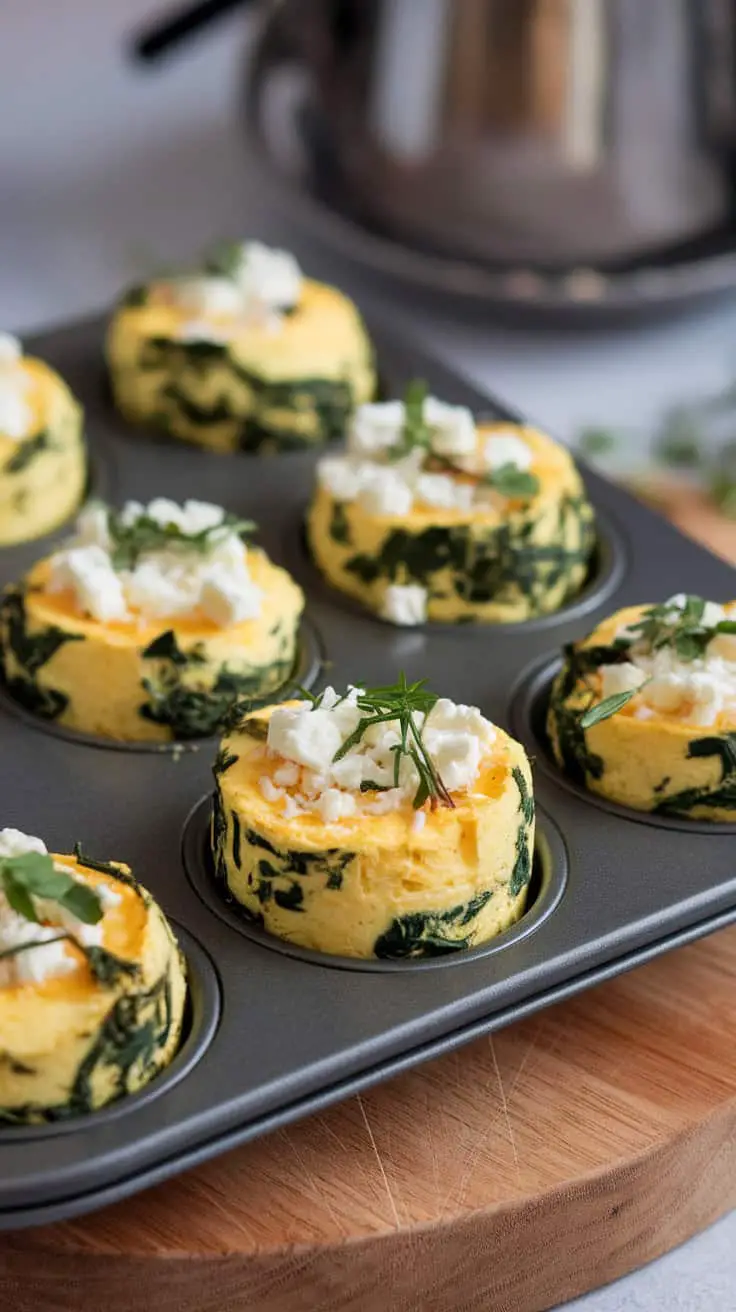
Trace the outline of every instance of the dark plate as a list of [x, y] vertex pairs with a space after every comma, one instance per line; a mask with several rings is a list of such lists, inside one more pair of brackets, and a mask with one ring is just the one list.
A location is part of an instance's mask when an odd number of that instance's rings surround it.
[[[101, 323], [93, 322], [54, 332], [28, 345], [62, 372], [85, 404], [94, 469], [105, 474], [112, 497], [203, 496], [260, 521], [264, 548], [288, 565], [307, 591], [309, 631], [326, 652], [330, 680], [340, 685], [358, 675], [379, 683], [393, 680], [400, 667], [457, 700], [476, 703], [497, 722], [514, 727], [539, 759], [535, 774], [541, 816], [535, 902], [519, 926], [477, 951], [422, 963], [359, 963], [321, 958], [246, 932], [230, 907], [219, 904], [208, 875], [204, 837], [213, 745], [210, 740], [183, 755], [107, 747], [56, 734], [0, 705], [0, 756], [5, 778], [2, 822], [43, 836], [52, 850], [70, 851], [76, 838], [94, 855], [128, 861], [184, 932], [196, 982], [191, 1039], [177, 1066], [143, 1094], [73, 1123], [0, 1135], [0, 1228], [57, 1220], [113, 1201], [235, 1145], [736, 919], [736, 861], [732, 827], [664, 823], [593, 803], [566, 784], [546, 760], [539, 732], [540, 663], [552, 662], [560, 646], [618, 606], [687, 590], [725, 599], [736, 593], [734, 571], [677, 533], [665, 521], [592, 473], [585, 472], [591, 497], [600, 511], [604, 542], [583, 600], [542, 624], [397, 630], [357, 611], [321, 583], [300, 545], [299, 522], [309, 493], [315, 454], [264, 459], [214, 456], [184, 445], [164, 445], [126, 427], [109, 408], [100, 377]], [[436, 394], [503, 417], [516, 417], [391, 335], [381, 324], [373, 324], [383, 375], [396, 393], [410, 376], [424, 376]], [[0, 554], [0, 583], [17, 577], [62, 534]]]

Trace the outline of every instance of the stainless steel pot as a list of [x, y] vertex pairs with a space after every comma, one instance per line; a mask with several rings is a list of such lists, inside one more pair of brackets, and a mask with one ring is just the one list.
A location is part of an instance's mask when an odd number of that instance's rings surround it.
[[310, 71], [322, 145], [357, 209], [373, 224], [409, 245], [460, 258], [551, 267], [626, 261], [696, 238], [723, 221], [732, 210], [731, 174], [736, 134], [736, 0], [282, 0], [270, 20], [265, 58], [296, 58]]

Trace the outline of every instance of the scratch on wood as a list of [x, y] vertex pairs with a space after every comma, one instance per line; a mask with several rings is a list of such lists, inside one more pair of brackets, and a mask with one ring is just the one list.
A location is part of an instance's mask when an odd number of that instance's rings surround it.
[[488, 1038], [502, 1106], [502, 1110], [507, 1129], [513, 1155], [516, 1173], [518, 1177], [520, 1169], [516, 1143], [508, 1108], [508, 1104], [498, 1063], [493, 1036], [489, 1033]]
[[346, 1231], [344, 1223], [338, 1216], [329, 1199], [326, 1190], [320, 1190], [315, 1179], [288, 1128], [284, 1127], [281, 1131], [282, 1136], [286, 1141], [289, 1147], [296, 1158], [312, 1196], [317, 1203], [324, 1205], [338, 1233], [344, 1235]]
[[357, 1099], [364, 1122], [379, 1168], [389, 1200], [395, 1223], [395, 1227], [397, 1231], [401, 1230], [401, 1225], [394, 1197], [390, 1187], [388, 1179], [366, 1111], [361, 1094], [357, 1093]]

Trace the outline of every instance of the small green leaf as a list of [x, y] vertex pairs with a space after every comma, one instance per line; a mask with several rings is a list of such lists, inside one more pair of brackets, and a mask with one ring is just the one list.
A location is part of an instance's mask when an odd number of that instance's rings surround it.
[[736, 634], [736, 620], [725, 620], [719, 622], [716, 626], [715, 632], [718, 634]]
[[539, 491], [539, 480], [537, 476], [521, 469], [516, 465], [508, 463], [484, 476], [483, 481], [502, 495], [511, 498], [520, 498], [527, 499], [536, 495]]
[[587, 729], [613, 716], [632, 700], [641, 689], [637, 688], [612, 695], [588, 709], [580, 718], [580, 724], [583, 729]]
[[17, 856], [0, 859], [0, 881], [10, 906], [26, 919], [39, 922], [32, 898], [36, 897], [57, 902], [83, 923], [92, 924], [99, 922], [103, 914], [101, 901], [95, 891], [75, 879], [64, 871], [57, 870], [50, 855], [36, 852], [30, 852]]
[[605, 455], [614, 450], [617, 444], [617, 438], [611, 430], [598, 427], [589, 427], [582, 429], [577, 438], [577, 447], [583, 454], [591, 456]]

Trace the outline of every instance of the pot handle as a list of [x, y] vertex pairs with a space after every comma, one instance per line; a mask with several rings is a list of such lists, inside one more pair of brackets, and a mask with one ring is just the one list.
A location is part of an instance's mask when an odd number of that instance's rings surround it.
[[195, 0], [187, 8], [172, 11], [135, 35], [131, 44], [131, 54], [134, 59], [147, 64], [154, 63], [166, 56], [180, 44], [189, 40], [231, 11], [251, 4], [254, 0]]

